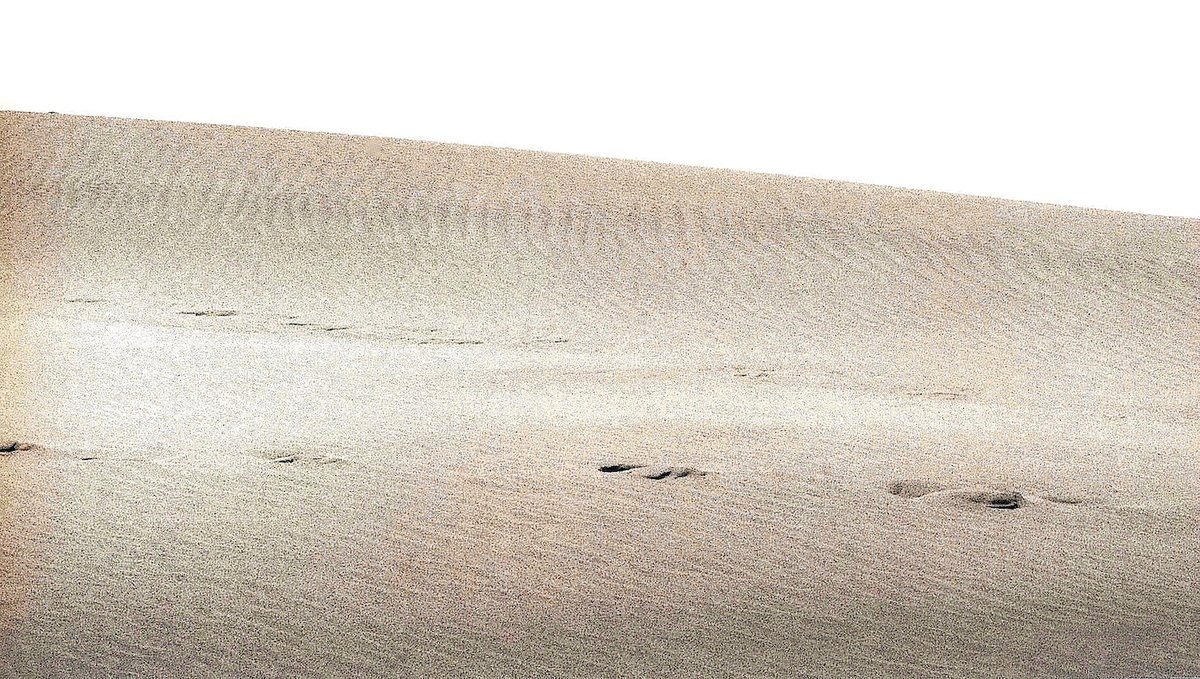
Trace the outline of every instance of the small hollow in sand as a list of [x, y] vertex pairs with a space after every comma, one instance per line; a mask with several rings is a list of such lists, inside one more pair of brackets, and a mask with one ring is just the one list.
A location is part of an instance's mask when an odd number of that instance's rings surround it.
[[1056, 495], [1041, 496], [1046, 501], [1057, 504], [1076, 505], [1081, 504], [1085, 501], [1079, 497]]
[[914, 479], [903, 479], [893, 481], [888, 484], [886, 488], [888, 492], [899, 497], [907, 499], [914, 499], [939, 491], [945, 490], [945, 486], [938, 483], [926, 480]]
[[705, 476], [706, 472], [701, 470], [689, 467], [669, 467], [641, 475], [645, 478], [652, 480], [661, 480], [685, 478], [691, 476]]
[[14, 440], [0, 439], [0, 455], [11, 455], [20, 451], [24, 451], [32, 449], [32, 444], [24, 443]]
[[624, 463], [615, 463], [598, 467], [598, 471], [605, 473], [612, 473], [625, 472], [644, 467], [645, 465]]
[[1000, 510], [1013, 510], [1018, 509], [1026, 505], [1027, 501], [1021, 493], [1014, 491], [990, 491], [974, 493], [967, 496], [968, 501], [982, 505], [986, 508]]
[[236, 315], [237, 312], [233, 310], [191, 310], [178, 312], [182, 315], [188, 315], [202, 317], [226, 317]]

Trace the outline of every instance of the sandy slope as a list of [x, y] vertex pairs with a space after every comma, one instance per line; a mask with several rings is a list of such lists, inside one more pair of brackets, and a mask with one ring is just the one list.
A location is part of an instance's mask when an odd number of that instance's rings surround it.
[[1200, 222], [724, 171], [368, 138], [0, 112], [0, 437], [31, 444], [0, 458], [0, 676], [365, 676], [1170, 676], [1200, 673], [1200, 333]]

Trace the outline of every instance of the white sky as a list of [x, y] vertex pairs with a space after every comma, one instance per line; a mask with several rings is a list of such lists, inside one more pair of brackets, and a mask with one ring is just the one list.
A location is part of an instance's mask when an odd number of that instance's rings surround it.
[[687, 163], [1200, 218], [1200, 2], [866, 2], [677, 4], [641, 2], [567, 3], [320, 3], [281, 3], [271, 9], [246, 1], [235, 3], [22, 2], [0, 9], [0, 108], [236, 124], [390, 136]]

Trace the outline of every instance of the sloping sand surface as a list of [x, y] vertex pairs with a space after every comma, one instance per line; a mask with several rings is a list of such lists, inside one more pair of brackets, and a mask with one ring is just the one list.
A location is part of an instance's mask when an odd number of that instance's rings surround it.
[[1200, 221], [1099, 211], [746, 173], [373, 138], [0, 112], [0, 653], [0, 676], [861, 677], [1119, 677], [1200, 675]]

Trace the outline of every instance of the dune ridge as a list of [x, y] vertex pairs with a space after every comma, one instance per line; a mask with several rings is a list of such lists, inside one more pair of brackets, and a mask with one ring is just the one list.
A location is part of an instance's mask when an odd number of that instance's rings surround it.
[[0, 444], [0, 550], [0, 676], [683, 676], [1162, 677], [1200, 674], [1200, 436], [1199, 410], [1200, 221], [720, 170], [387, 139], [175, 123], [0, 112]]

